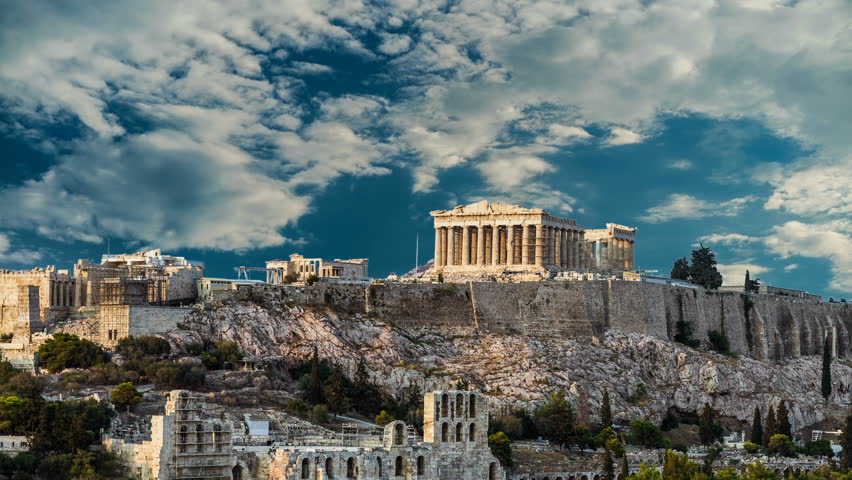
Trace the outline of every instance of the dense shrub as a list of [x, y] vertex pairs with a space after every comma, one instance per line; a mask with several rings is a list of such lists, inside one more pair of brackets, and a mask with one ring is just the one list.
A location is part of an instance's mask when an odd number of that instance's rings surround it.
[[206, 375], [203, 369], [185, 364], [169, 361], [163, 361], [149, 364], [145, 369], [145, 374], [149, 381], [153, 382], [158, 388], [190, 388], [204, 384]]
[[89, 340], [81, 339], [75, 335], [64, 333], [55, 333], [52, 338], [48, 339], [38, 348], [39, 360], [52, 374], [67, 368], [86, 368], [103, 363], [107, 360], [107, 356], [103, 349]]
[[730, 342], [728, 337], [717, 330], [708, 330], [708, 337], [712, 349], [717, 352], [725, 355], [729, 355], [731, 353], [730, 348]]
[[630, 423], [631, 435], [631, 443], [634, 445], [639, 445], [651, 448], [664, 448], [668, 446], [668, 442], [663, 436], [662, 431], [653, 423], [641, 420], [635, 420]]
[[171, 348], [168, 342], [163, 338], [152, 336], [145, 336], [137, 337], [130, 336], [120, 339], [115, 350], [129, 359], [136, 359], [148, 356], [162, 357], [171, 353]]
[[243, 355], [239, 348], [239, 346], [236, 342], [226, 341], [218, 341], [213, 344], [213, 346], [201, 354], [202, 363], [209, 369], [220, 369], [226, 367], [232, 366], [237, 362], [242, 359]]

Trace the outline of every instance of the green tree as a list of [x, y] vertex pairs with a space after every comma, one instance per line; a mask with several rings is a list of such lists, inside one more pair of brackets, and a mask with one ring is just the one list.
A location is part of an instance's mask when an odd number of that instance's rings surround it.
[[124, 407], [138, 404], [143, 399], [143, 394], [139, 392], [131, 382], [125, 382], [118, 385], [111, 391], [110, 396], [113, 403], [118, 407]]
[[805, 443], [803, 451], [806, 455], [832, 457], [834, 456], [830, 441], [826, 439], [819, 439], [821, 440], [809, 441]]
[[47, 340], [38, 348], [39, 360], [52, 374], [67, 368], [86, 368], [103, 363], [108, 359], [102, 348], [87, 339], [81, 339], [76, 335], [64, 333], [57, 333]]
[[603, 428], [611, 427], [613, 422], [611, 406], [610, 398], [607, 387], [604, 391], [601, 404], [601, 423]]
[[360, 357], [357, 364], [352, 387], [352, 396], [355, 409], [362, 414], [367, 415], [372, 415], [376, 413], [380, 410], [381, 402], [381, 396], [378, 387], [370, 381], [364, 357]]
[[670, 276], [673, 279], [688, 281], [689, 279], [689, 263], [686, 257], [682, 257], [675, 261], [671, 271]]
[[699, 417], [699, 434], [700, 440], [703, 445], [711, 445], [716, 439], [714, 428], [714, 412], [707, 402], [705, 403]]
[[763, 434], [763, 446], [768, 446], [769, 440], [771, 437], [777, 433], [777, 425], [775, 415], [775, 409], [771, 405], [768, 407], [768, 411]]
[[630, 479], [635, 480], [663, 480], [662, 474], [654, 468], [643, 462], [640, 466], [640, 471], [630, 477]]
[[629, 476], [629, 467], [627, 455], [623, 455], [622, 457], [620, 473], [619, 479], [626, 480]]
[[149, 356], [164, 356], [171, 353], [171, 348], [169, 342], [162, 338], [153, 336], [139, 336], [141, 337], [128, 336], [120, 339], [115, 350], [129, 360], [137, 360]]
[[396, 420], [394, 417], [385, 410], [381, 410], [381, 411], [375, 418], [375, 423], [382, 427]]
[[755, 407], [754, 412], [752, 424], [751, 437], [751, 442], [759, 445], [763, 445], [763, 430], [761, 414], [759, 408], [760, 407]]
[[329, 409], [334, 415], [344, 413], [351, 408], [351, 401], [348, 390], [347, 381], [342, 371], [339, 367], [335, 366], [326, 383], [325, 390], [325, 395]]
[[796, 453], [796, 449], [790, 438], [786, 435], [780, 434], [775, 434], [770, 438], [767, 450], [770, 454], [779, 455], [787, 457], [793, 457]]
[[667, 450], [665, 456], [662, 475], [664, 480], [707, 480], [707, 476], [702, 470], [700, 466], [694, 462], [690, 461], [686, 455]]
[[315, 283], [319, 281], [319, 277], [315, 274], [310, 274], [305, 280], [305, 284], [309, 286], [311, 286], [315, 284]]
[[754, 454], [758, 452], [761, 448], [761, 445], [757, 443], [751, 442], [747, 442], [743, 444], [743, 448], [746, 452], [750, 454]]
[[319, 373], [319, 363], [317, 346], [314, 350], [311, 362], [311, 368], [307, 392], [307, 401], [312, 404], [317, 405], [322, 403], [323, 397], [322, 384]]
[[512, 465], [512, 455], [511, 440], [504, 432], [500, 431], [488, 436], [488, 445], [493, 455], [498, 458], [503, 465]]
[[691, 282], [695, 284], [700, 285], [707, 289], [714, 290], [722, 285], [722, 277], [716, 266], [717, 264], [715, 254], [711, 249], [700, 244], [700, 249], [692, 251], [692, 261], [689, 270], [689, 277]]
[[604, 480], [614, 480], [615, 476], [614, 465], [611, 452], [605, 443], [604, 450], [603, 463], [602, 467], [603, 471], [603, 476]]
[[767, 468], [760, 462], [757, 461], [746, 466], [745, 474], [742, 476], [742, 480], [781, 480], [778, 474]]
[[707, 330], [708, 338], [712, 349], [717, 352], [721, 354], [726, 355], [730, 354], [730, 341], [728, 337], [717, 330]]
[[831, 394], [832, 390], [831, 367], [831, 363], [832, 357], [828, 335], [825, 337], [823, 347], [822, 364], [821, 393], [826, 402]]
[[653, 423], [637, 419], [630, 423], [631, 433], [631, 441], [633, 445], [640, 445], [652, 448], [662, 448], [666, 446], [666, 442], [661, 430]]
[[775, 420], [776, 424], [775, 433], [787, 436], [788, 438], [792, 436], [792, 427], [789, 418], [789, 412], [783, 399], [776, 408]]
[[326, 423], [329, 421], [328, 412], [328, 407], [324, 404], [318, 404], [313, 407], [313, 415], [317, 422], [322, 423]]
[[852, 467], [852, 409], [847, 414], [842, 434], [839, 442], [842, 449], [840, 454], [842, 471], [849, 472]]
[[757, 280], [753, 280], [750, 278], [750, 274], [748, 270], [746, 270], [744, 286], [744, 291], [748, 293], [758, 293], [759, 291], [760, 282]]
[[575, 413], [573, 408], [566, 398], [564, 391], [560, 390], [553, 394], [545, 404], [540, 408], [540, 414], [542, 422], [544, 437], [563, 448], [572, 444], [576, 443], [575, 418]]

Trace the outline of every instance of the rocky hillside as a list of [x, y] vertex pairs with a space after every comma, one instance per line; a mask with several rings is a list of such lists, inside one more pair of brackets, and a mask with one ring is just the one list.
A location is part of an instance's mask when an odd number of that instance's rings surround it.
[[[653, 337], [611, 330], [601, 337], [567, 340], [516, 335], [446, 336], [411, 332], [363, 315], [339, 315], [321, 308], [305, 308], [275, 301], [262, 306], [248, 301], [199, 307], [180, 328], [165, 335], [178, 351], [191, 343], [206, 340], [231, 340], [239, 343], [247, 355], [308, 358], [316, 345], [320, 356], [339, 364], [351, 375], [360, 356], [366, 358], [374, 381], [390, 392], [404, 392], [416, 384], [421, 391], [454, 387], [459, 379], [466, 379], [471, 385], [490, 394], [497, 405], [534, 407], [556, 389], [565, 389], [576, 403], [583, 390], [587, 393], [592, 413], [597, 411], [604, 387], [609, 389], [617, 419], [647, 418], [659, 422], [670, 408], [685, 412], [697, 412], [706, 401], [726, 415], [750, 422], [755, 405], [765, 412], [767, 405], [787, 400], [795, 430], [840, 415], [849, 407], [848, 389], [852, 382], [852, 365], [842, 360], [833, 364], [834, 392], [829, 407], [825, 407], [819, 392], [821, 358], [807, 355], [781, 363], [769, 363], [746, 358], [734, 358], [698, 351]], [[628, 403], [639, 382], [647, 385], [647, 395]]]

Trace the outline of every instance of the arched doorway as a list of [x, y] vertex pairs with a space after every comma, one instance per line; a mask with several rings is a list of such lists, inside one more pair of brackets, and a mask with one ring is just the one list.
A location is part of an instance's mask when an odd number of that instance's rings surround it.
[[242, 480], [243, 469], [240, 465], [236, 465], [232, 470], [232, 479], [235, 480]]

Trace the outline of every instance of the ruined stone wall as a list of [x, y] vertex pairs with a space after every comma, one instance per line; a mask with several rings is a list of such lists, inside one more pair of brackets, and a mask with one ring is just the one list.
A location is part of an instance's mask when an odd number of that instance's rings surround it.
[[820, 302], [810, 299], [769, 295], [747, 295], [737, 292], [708, 291], [657, 284], [610, 280], [597, 281], [535, 282], [508, 283], [478, 282], [463, 284], [380, 284], [367, 286], [350, 284], [319, 284], [312, 286], [252, 286], [227, 298], [260, 301], [276, 299], [311, 306], [325, 306], [340, 312], [370, 315], [410, 330], [455, 335], [471, 335], [484, 332], [492, 333], [571, 337], [599, 335], [607, 328], [650, 335], [669, 340], [674, 339], [681, 321], [692, 327], [694, 338], [708, 344], [708, 331], [715, 330], [729, 337], [733, 353], [769, 360], [821, 353], [824, 336], [830, 332], [834, 340], [831, 347], [839, 356], [852, 356], [852, 305]]
[[103, 346], [111, 348], [117, 345], [118, 340], [127, 336], [142, 336], [163, 333], [175, 329], [180, 322], [184, 320], [191, 311], [191, 307], [171, 307], [144, 305], [100, 305], [98, 309], [98, 331], [88, 339]]

